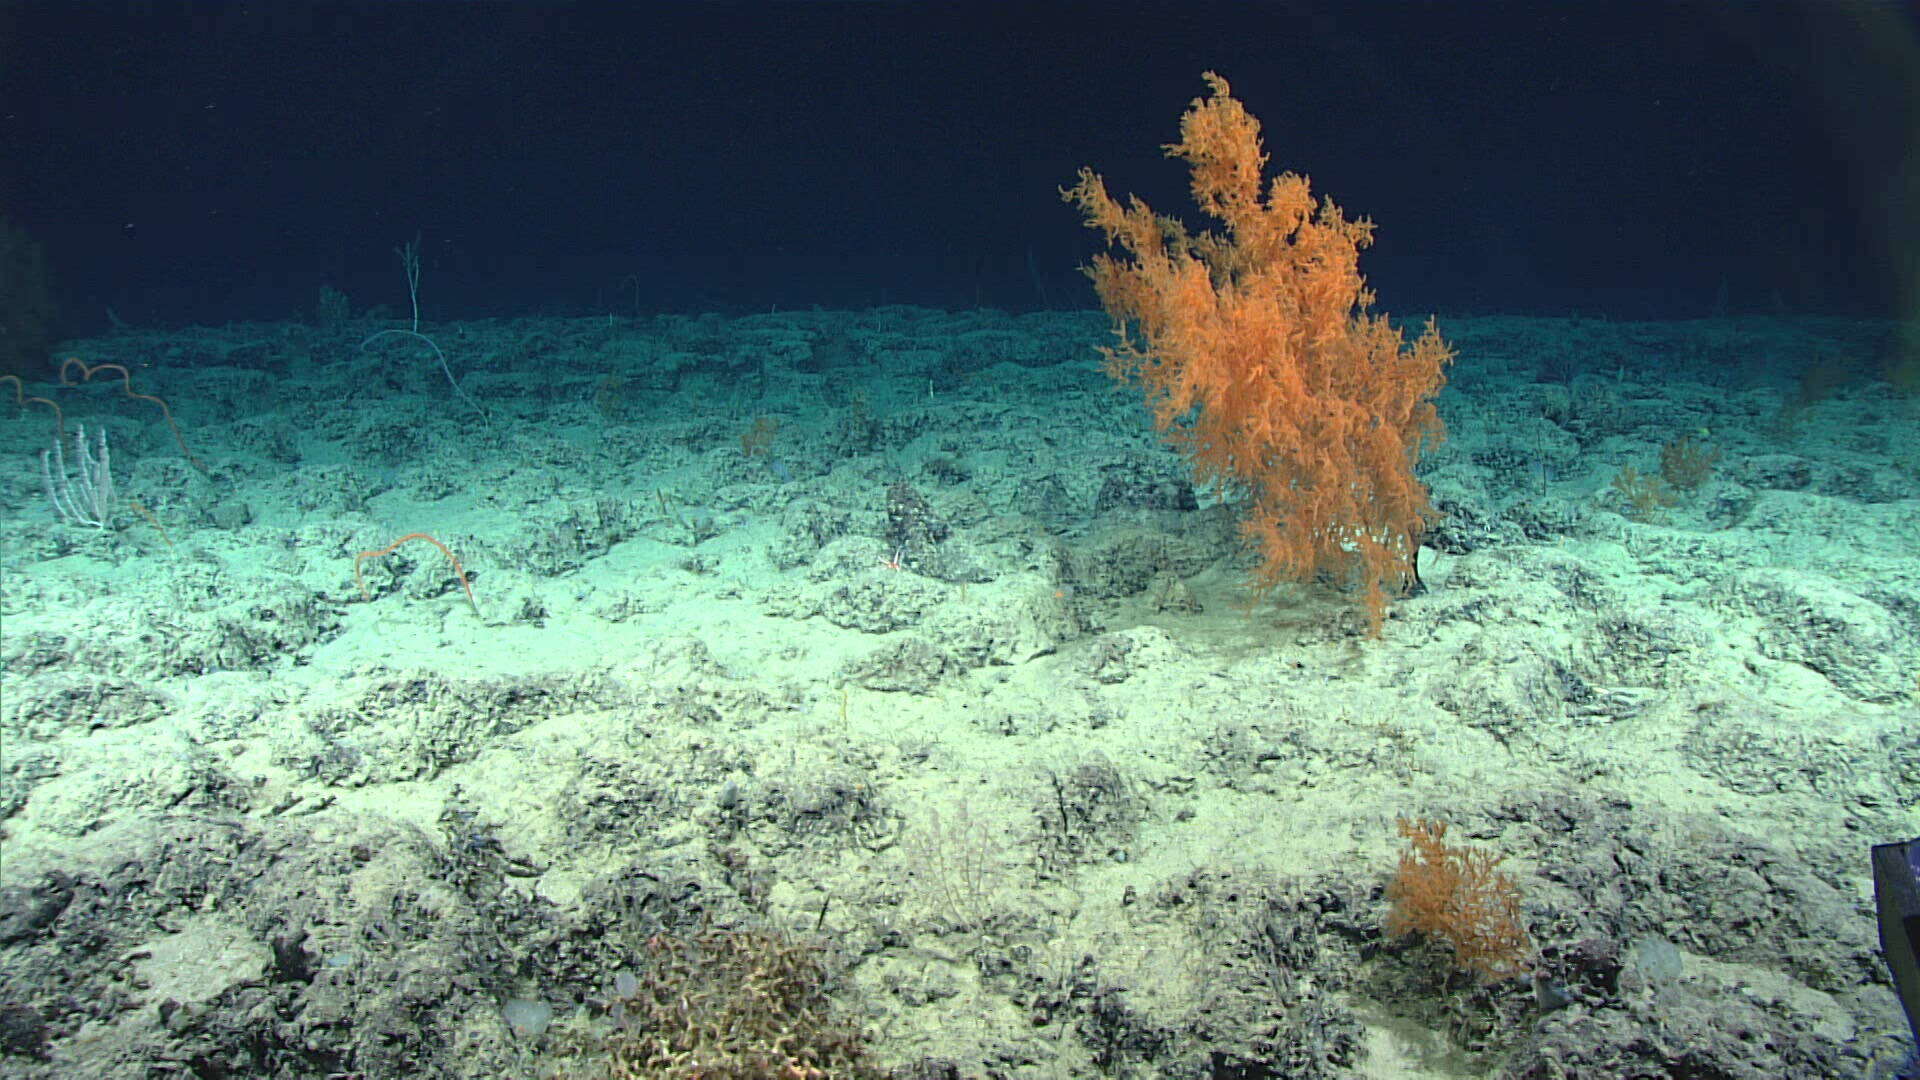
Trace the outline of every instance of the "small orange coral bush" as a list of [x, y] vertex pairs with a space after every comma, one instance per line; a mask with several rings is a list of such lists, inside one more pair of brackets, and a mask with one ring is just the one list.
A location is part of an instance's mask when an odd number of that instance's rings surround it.
[[1262, 191], [1265, 155], [1257, 122], [1231, 94], [1226, 80], [1208, 71], [1211, 98], [1194, 100], [1181, 122], [1181, 140], [1165, 150], [1190, 164], [1193, 199], [1226, 231], [1191, 233], [1176, 219], [1158, 216], [1136, 196], [1124, 207], [1109, 195], [1100, 176], [1084, 167], [1075, 186], [1062, 192], [1124, 255], [1098, 254], [1087, 269], [1120, 341], [1106, 352], [1109, 374], [1142, 383], [1157, 427], [1188, 455], [1201, 477], [1249, 491], [1253, 497], [1242, 531], [1259, 549], [1258, 590], [1325, 572], [1361, 585], [1377, 633], [1389, 592], [1411, 583], [1417, 540], [1435, 514], [1412, 468], [1424, 448], [1443, 438], [1443, 427], [1432, 404], [1453, 354], [1431, 322], [1411, 347], [1385, 317], [1369, 313], [1374, 298], [1358, 270], [1358, 250], [1371, 242], [1372, 223], [1348, 220], [1331, 200], [1315, 201], [1306, 177], [1282, 172]]
[[1417, 932], [1446, 942], [1452, 948], [1455, 967], [1476, 973], [1484, 982], [1497, 982], [1526, 972], [1533, 947], [1521, 915], [1519, 889], [1513, 878], [1496, 868], [1503, 857], [1445, 842], [1445, 822], [1400, 819], [1399, 832], [1410, 843], [1386, 892], [1393, 905], [1386, 922], [1386, 931], [1396, 936]]

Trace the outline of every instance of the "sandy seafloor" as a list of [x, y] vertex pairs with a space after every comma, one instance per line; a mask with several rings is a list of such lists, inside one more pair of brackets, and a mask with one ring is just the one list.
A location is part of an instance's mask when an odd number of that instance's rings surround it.
[[[1786, 318], [1644, 324], [1511, 317], [1442, 320], [1460, 355], [1439, 404], [1451, 436], [1421, 464], [1445, 520], [1428, 538], [1423, 591], [1396, 603], [1377, 641], [1351, 598], [1328, 586], [1288, 588], [1249, 608], [1234, 510], [1153, 433], [1137, 392], [1102, 374], [1103, 316], [883, 310], [430, 324], [465, 398], [414, 338], [361, 339], [394, 323], [242, 325], [71, 342], [60, 354], [128, 367], [136, 390], [169, 402], [195, 470], [159, 413], [105, 372], [84, 386], [27, 385], [109, 444], [118, 497], [106, 529], [58, 522], [42, 486], [51, 410], [7, 402], [0, 426], [4, 614], [0, 708], [0, 1074], [33, 1078], [729, 1075], [645, 1066], [648, 994], [700, 1022], [753, 996], [721, 958], [792, 948], [808, 978], [779, 1052], [804, 1065], [807, 1039], [842, 1039], [835, 1065], [784, 1074], [922, 1077], [1888, 1077], [1907, 1036], [1876, 948], [1866, 848], [1920, 833], [1920, 394], [1886, 324]], [[1384, 932], [1404, 817], [1445, 820], [1449, 839], [1505, 857], [1535, 949], [1528, 975], [1489, 985], [1452, 970], [1442, 943]], [[1660, 477], [1662, 448], [1688, 438], [1706, 468], [1637, 507], [1614, 487], [1623, 467]], [[418, 531], [442, 539], [468, 571], [478, 618], [440, 553], [418, 540], [355, 567], [354, 556]]]

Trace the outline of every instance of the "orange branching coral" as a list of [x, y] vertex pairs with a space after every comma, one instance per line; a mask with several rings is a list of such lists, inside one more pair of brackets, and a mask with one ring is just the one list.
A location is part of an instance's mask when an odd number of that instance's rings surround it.
[[1470, 848], [1450, 845], [1444, 839], [1447, 826], [1441, 821], [1400, 819], [1398, 829], [1411, 846], [1400, 858], [1398, 870], [1386, 893], [1393, 904], [1386, 922], [1387, 932], [1397, 936], [1417, 932], [1450, 944], [1455, 966], [1475, 973], [1485, 982], [1495, 982], [1525, 973], [1533, 947], [1521, 915], [1519, 889], [1512, 877], [1497, 869], [1502, 857]]
[[1157, 216], [1135, 196], [1123, 208], [1090, 168], [1062, 195], [1125, 253], [1097, 255], [1087, 270], [1106, 309], [1116, 319], [1118, 344], [1106, 351], [1109, 374], [1142, 383], [1157, 427], [1188, 455], [1202, 479], [1249, 491], [1252, 503], [1242, 530], [1262, 556], [1254, 585], [1260, 590], [1325, 573], [1361, 586], [1377, 633], [1389, 593], [1412, 582], [1418, 537], [1434, 517], [1426, 489], [1412, 473], [1419, 455], [1445, 434], [1432, 402], [1453, 354], [1431, 321], [1411, 347], [1385, 317], [1369, 313], [1374, 298], [1358, 269], [1358, 251], [1371, 242], [1372, 222], [1348, 220], [1331, 200], [1314, 201], [1307, 177], [1283, 172], [1262, 191], [1263, 153], [1258, 123], [1231, 94], [1226, 80], [1209, 71], [1210, 99], [1196, 99], [1181, 120], [1181, 141], [1164, 148], [1190, 165], [1193, 199], [1225, 232], [1190, 233], [1177, 219]]

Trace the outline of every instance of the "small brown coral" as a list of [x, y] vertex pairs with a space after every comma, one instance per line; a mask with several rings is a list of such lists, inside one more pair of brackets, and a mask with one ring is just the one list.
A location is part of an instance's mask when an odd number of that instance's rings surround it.
[[770, 933], [751, 930], [708, 929], [684, 938], [658, 934], [646, 941], [644, 968], [615, 1008], [620, 1028], [611, 1042], [611, 1076], [617, 1080], [684, 1078], [688, 1080], [812, 1080], [829, 1077], [872, 1078], [879, 1074], [864, 1059], [864, 1041], [858, 1029], [836, 1011], [823, 988], [828, 975], [815, 947]]
[[1456, 968], [1475, 972], [1484, 982], [1495, 982], [1526, 973], [1533, 947], [1521, 916], [1519, 887], [1512, 877], [1496, 868], [1503, 857], [1471, 848], [1446, 844], [1446, 823], [1425, 819], [1399, 819], [1398, 829], [1411, 846], [1400, 858], [1398, 870], [1386, 893], [1394, 905], [1385, 922], [1388, 933], [1398, 936], [1416, 932], [1448, 942]]

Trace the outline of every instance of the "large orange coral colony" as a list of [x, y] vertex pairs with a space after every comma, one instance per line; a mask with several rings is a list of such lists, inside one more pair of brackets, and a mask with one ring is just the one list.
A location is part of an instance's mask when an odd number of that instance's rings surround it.
[[1241, 531], [1259, 548], [1258, 591], [1325, 573], [1361, 587], [1377, 634], [1389, 593], [1411, 584], [1418, 539], [1435, 514], [1413, 464], [1445, 434], [1432, 402], [1453, 354], [1431, 321], [1411, 347], [1385, 317], [1369, 313], [1374, 298], [1358, 269], [1358, 250], [1371, 242], [1372, 222], [1347, 220], [1331, 199], [1315, 203], [1306, 177], [1282, 172], [1261, 192], [1265, 163], [1258, 123], [1231, 95], [1226, 79], [1208, 71], [1211, 98], [1195, 100], [1181, 120], [1181, 141], [1164, 148], [1190, 165], [1193, 199], [1226, 231], [1193, 233], [1132, 196], [1124, 208], [1108, 194], [1101, 176], [1083, 167], [1077, 185], [1061, 193], [1125, 255], [1097, 254], [1087, 271], [1116, 326], [1118, 345], [1105, 350], [1109, 375], [1142, 383], [1158, 429], [1190, 457], [1201, 479], [1247, 490], [1252, 501]]

